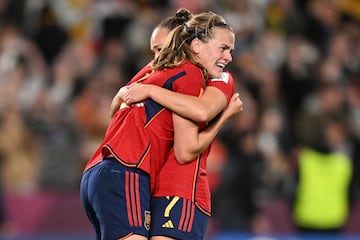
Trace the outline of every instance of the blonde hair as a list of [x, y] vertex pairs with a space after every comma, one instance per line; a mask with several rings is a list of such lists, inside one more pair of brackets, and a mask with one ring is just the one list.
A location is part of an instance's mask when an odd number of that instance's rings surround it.
[[212, 31], [214, 27], [224, 28], [229, 30], [233, 33], [233, 29], [228, 25], [223, 17], [219, 15], [212, 12], [203, 12], [205, 13], [196, 14], [189, 20], [182, 25], [178, 26], [171, 31], [168, 35], [159, 56], [154, 60], [153, 65], [153, 70], [160, 70], [166, 68], [170, 68], [175, 67], [181, 63], [185, 59], [186, 59], [195, 64], [200, 68], [203, 73], [206, 78], [207, 76], [207, 71], [201, 64], [197, 62], [197, 58], [195, 54], [190, 47], [192, 40], [196, 38], [206, 43], [213, 38], [213, 31]]

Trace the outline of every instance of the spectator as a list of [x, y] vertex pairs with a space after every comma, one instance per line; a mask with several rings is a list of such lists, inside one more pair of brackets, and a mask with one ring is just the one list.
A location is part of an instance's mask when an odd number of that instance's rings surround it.
[[349, 217], [353, 200], [353, 166], [351, 157], [345, 149], [349, 149], [342, 144], [347, 141], [342, 139], [345, 137], [345, 125], [337, 118], [325, 116], [322, 120], [318, 121], [318, 126], [317, 130], [313, 129], [314, 136], [311, 142], [307, 143], [299, 150], [297, 161], [297, 185], [295, 189], [295, 193], [292, 212], [295, 226], [300, 233], [316, 233], [327, 234], [342, 233]]

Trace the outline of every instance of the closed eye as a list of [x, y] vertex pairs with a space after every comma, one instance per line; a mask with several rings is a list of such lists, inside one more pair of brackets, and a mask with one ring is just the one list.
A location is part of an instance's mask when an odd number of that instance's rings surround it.
[[227, 45], [225, 45], [221, 47], [222, 51], [230, 50], [231, 53], [233, 49], [229, 46]]

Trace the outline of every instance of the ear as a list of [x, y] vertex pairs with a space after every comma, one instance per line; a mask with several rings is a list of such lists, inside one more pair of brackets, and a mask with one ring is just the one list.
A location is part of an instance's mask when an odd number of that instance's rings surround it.
[[202, 42], [202, 41], [197, 38], [194, 38], [191, 43], [191, 46], [193, 50], [196, 54], [199, 54], [201, 50]]

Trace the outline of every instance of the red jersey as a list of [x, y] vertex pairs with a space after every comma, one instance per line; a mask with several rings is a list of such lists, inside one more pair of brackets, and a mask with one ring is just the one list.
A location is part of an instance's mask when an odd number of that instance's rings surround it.
[[[173, 149], [170, 152], [167, 160], [156, 178], [156, 185], [153, 194], [154, 197], [172, 196], [178, 196], [192, 201], [206, 214], [210, 215], [211, 210], [210, 195], [210, 190], [206, 170], [206, 161], [210, 151], [210, 146], [197, 158], [187, 164], [179, 164], [175, 157]], [[228, 101], [228, 103], [234, 93], [235, 86], [232, 76], [225, 71], [219, 79], [210, 79], [207, 85], [216, 87], [224, 93]]]
[[[148, 99], [143, 102], [132, 106], [123, 108], [116, 112], [110, 122], [103, 141], [93, 156], [86, 165], [85, 170], [101, 162], [103, 158], [111, 154], [122, 164], [131, 167], [136, 167], [141, 169], [153, 176], [160, 168], [166, 160], [169, 152], [173, 145], [174, 137], [172, 117], [172, 112], [150, 99]], [[141, 82], [148, 84], [154, 84], [181, 93], [195, 96], [199, 96], [203, 91], [205, 87], [205, 83], [202, 73], [198, 67], [192, 63], [185, 61], [176, 67], [153, 72]], [[136, 80], [143, 78], [139, 74]], [[133, 79], [128, 83], [137, 81]], [[154, 182], [152, 179], [152, 187]]]

